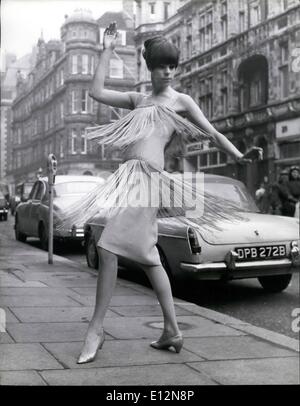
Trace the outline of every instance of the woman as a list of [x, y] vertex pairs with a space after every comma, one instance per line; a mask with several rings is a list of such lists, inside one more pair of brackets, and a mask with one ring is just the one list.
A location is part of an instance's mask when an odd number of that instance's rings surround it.
[[[164, 322], [164, 327], [161, 337], [150, 345], [156, 349], [167, 349], [174, 348], [178, 354], [183, 346], [183, 338], [177, 323], [172, 294], [168, 277], [161, 263], [156, 245], [157, 239], [157, 221], [158, 207], [149, 204], [149, 179], [155, 180], [155, 174], [160, 176], [159, 180], [166, 188], [162, 188], [155, 182], [154, 193], [160, 193], [160, 197], [167, 197], [166, 189], [170, 187], [170, 176], [164, 170], [164, 150], [174, 133], [200, 140], [207, 139], [213, 140], [217, 146], [241, 162], [249, 162], [260, 154], [260, 149], [253, 149], [243, 156], [222, 134], [216, 131], [206, 119], [196, 103], [189, 96], [174, 90], [170, 85], [178, 64], [179, 50], [162, 37], [156, 37], [145, 42], [144, 58], [151, 73], [152, 87], [152, 95], [148, 96], [133, 92], [122, 92], [106, 89], [104, 85], [106, 71], [111, 55], [116, 44], [117, 32], [115, 23], [111, 23], [105, 31], [103, 41], [104, 49], [101, 54], [92, 85], [90, 96], [99, 102], [115, 107], [133, 110], [127, 116], [112, 124], [91, 129], [88, 138], [121, 150], [124, 162], [102, 187], [90, 194], [86, 200], [70, 210], [69, 221], [89, 218], [105, 206], [109, 212], [108, 220], [97, 246], [99, 258], [99, 274], [98, 278], [95, 309], [78, 363], [91, 362], [95, 357], [98, 349], [102, 347], [104, 340], [103, 321], [111, 299], [117, 276], [117, 256], [124, 256], [139, 263], [149, 278], [162, 309]], [[204, 205], [207, 212], [205, 217], [208, 223], [218, 218], [232, 219], [231, 212], [233, 205], [227, 205], [212, 196]], [[172, 204], [166, 211], [172, 215], [182, 214], [182, 208], [176, 186], [185, 186], [189, 191], [196, 192], [190, 183], [175, 179], [172, 189]], [[133, 206], [124, 203], [135, 199], [137, 185], [141, 196], [146, 197], [146, 204]], [[192, 206], [192, 199], [188, 196], [184, 201], [185, 208]], [[181, 117], [178, 113], [186, 115], [188, 120]], [[191, 220], [184, 218], [187, 225]], [[200, 191], [197, 196], [204, 198]]]

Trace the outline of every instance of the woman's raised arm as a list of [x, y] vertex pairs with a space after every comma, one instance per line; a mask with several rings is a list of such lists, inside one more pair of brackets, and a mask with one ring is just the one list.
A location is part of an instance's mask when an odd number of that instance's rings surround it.
[[253, 147], [243, 155], [228, 139], [228, 138], [221, 133], [217, 131], [207, 119], [199, 107], [191, 97], [185, 94], [181, 94], [180, 98], [186, 114], [188, 119], [206, 132], [212, 135], [214, 139], [215, 144], [218, 148], [226, 153], [230, 154], [233, 158], [239, 162], [244, 163], [250, 162], [254, 159], [262, 159], [262, 149], [258, 147]]
[[89, 96], [98, 101], [104, 104], [111, 105], [109, 106], [130, 109], [134, 109], [137, 102], [137, 98], [140, 97], [140, 94], [136, 92], [123, 92], [107, 89], [105, 87], [105, 81], [106, 73], [111, 55], [116, 45], [117, 34], [116, 23], [111, 23], [104, 33], [103, 42], [103, 50], [100, 56], [99, 62], [95, 72], [91, 88], [89, 92]]

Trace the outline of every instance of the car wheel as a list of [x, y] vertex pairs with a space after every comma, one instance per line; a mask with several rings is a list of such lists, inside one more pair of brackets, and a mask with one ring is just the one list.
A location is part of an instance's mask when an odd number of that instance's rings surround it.
[[39, 227], [39, 237], [41, 245], [41, 248], [46, 251], [48, 251], [48, 236], [46, 232], [46, 229], [43, 223], [41, 223], [41, 225]]
[[258, 279], [262, 287], [268, 292], [273, 293], [277, 293], [282, 291], [286, 289], [288, 286], [291, 280], [292, 276], [292, 274], [285, 274], [283, 275], [279, 275], [267, 276], [259, 277]]
[[97, 250], [95, 242], [93, 238], [92, 237], [88, 237], [87, 239], [86, 246], [86, 255], [87, 263], [90, 268], [98, 269], [99, 259]]
[[15, 234], [16, 240], [22, 242], [26, 242], [26, 240], [27, 236], [23, 233], [20, 230], [19, 223], [18, 219], [16, 219], [15, 226]]
[[3, 217], [3, 220], [6, 221], [7, 221], [8, 217], [7, 213], [5, 213]]

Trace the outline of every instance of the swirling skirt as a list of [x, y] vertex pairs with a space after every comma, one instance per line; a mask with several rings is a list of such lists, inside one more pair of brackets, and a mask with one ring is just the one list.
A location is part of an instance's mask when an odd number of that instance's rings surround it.
[[67, 217], [58, 223], [57, 228], [69, 228], [74, 224], [81, 226], [92, 217], [100, 214], [101, 218], [105, 218], [105, 226], [97, 245], [120, 256], [124, 257], [139, 263], [152, 266], [160, 264], [159, 254], [156, 246], [158, 233], [157, 217], [176, 217], [176, 221], [188, 226], [197, 226], [212, 230], [218, 229], [218, 220], [231, 222], [238, 218], [234, 204], [222, 201], [218, 197], [204, 193], [204, 175], [199, 173], [174, 175], [165, 171], [154, 163], [139, 158], [126, 160], [103, 184], [98, 185], [89, 194], [68, 208]]

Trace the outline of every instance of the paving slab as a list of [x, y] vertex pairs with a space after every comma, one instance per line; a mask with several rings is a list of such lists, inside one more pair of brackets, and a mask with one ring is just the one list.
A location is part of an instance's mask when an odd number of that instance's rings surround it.
[[[114, 306], [113, 309], [114, 311], [123, 316], [133, 317], [140, 316], [162, 316], [162, 312], [161, 308], [159, 304], [155, 304], [157, 305], [134, 305], [128, 306], [122, 305], [124, 306]], [[176, 314], [177, 316], [182, 315], [188, 315], [192, 316], [194, 314], [184, 309], [176, 305], [175, 304], [175, 308]]]
[[167, 364], [151, 365], [121, 367], [82, 369], [78, 369], [59, 371], [44, 371], [40, 373], [46, 381], [51, 385], [74, 385], [78, 386], [93, 385], [101, 386], [112, 385], [122, 386], [125, 385], [143, 385], [141, 386], [150, 385], [215, 385], [214, 381], [192, 369], [185, 365], [172, 364], [172, 368]]
[[4, 310], [5, 314], [6, 323], [7, 322], [12, 322], [16, 323], [20, 321], [17, 318], [8, 307], [4, 306], [3, 307], [2, 305], [1, 310]]
[[50, 296], [55, 295], [53, 296], [62, 295], [73, 295], [78, 297], [79, 295], [74, 292], [69, 288], [62, 288], [56, 287], [58, 288], [48, 287], [45, 283], [43, 287], [12, 287], [0, 288], [0, 297], [5, 296], [17, 296], [21, 295], [28, 296]]
[[0, 332], [0, 344], [14, 343], [14, 341], [10, 335], [6, 332]]
[[0, 386], [2, 385], [15, 386], [45, 386], [46, 384], [45, 382], [39, 374], [35, 371], [8, 371], [4, 372], [0, 372]]
[[213, 361], [206, 361], [190, 364], [192, 367], [205, 374], [220, 384], [225, 385], [284, 385], [291, 384], [298, 385], [300, 384], [299, 375], [299, 357], [275, 358], [254, 359]]
[[47, 307], [64, 306], [73, 306], [77, 307], [80, 306], [80, 303], [74, 299], [58, 296], [60, 295], [54, 296], [56, 295], [48, 296], [32, 296], [21, 295], [17, 296], [4, 296], [0, 297], [0, 307], [5, 306], [18, 307], [49, 306]]
[[85, 337], [88, 326], [88, 322], [84, 323], [73, 322], [73, 323], [62, 322], [60, 323], [17, 323], [19, 324], [11, 323], [7, 323], [7, 332], [12, 336], [15, 341], [20, 343], [51, 342], [62, 342], [83, 341]]
[[[89, 321], [91, 318], [93, 313], [94, 307], [23, 307], [11, 307], [12, 311], [14, 312], [21, 322], [29, 323], [32, 322], [41, 322], [45, 323], [50, 322], [81, 322]], [[115, 317], [121, 317], [113, 311], [108, 310], [106, 314], [106, 318]]]
[[103, 346], [103, 350], [98, 351], [97, 357], [93, 363], [88, 363], [84, 365], [77, 365], [76, 361], [80, 353], [83, 343], [48, 343], [44, 344], [45, 348], [56, 358], [69, 368], [93, 368], [113, 366], [117, 366], [121, 367], [133, 365], [139, 365], [162, 364], [167, 363], [172, 364], [183, 364], [189, 362], [204, 360], [197, 355], [183, 349], [178, 355], [173, 351], [164, 350], [158, 351], [149, 346], [151, 340], [147, 339], [145, 340], [106, 340]]
[[[130, 287], [116, 286], [113, 293], [114, 296], [125, 296], [138, 295], [142, 295], [144, 294]], [[96, 292], [96, 283], [94, 287], [73, 288], [71, 289], [74, 291], [79, 294], [83, 296], [95, 296]]]
[[27, 370], [56, 369], [63, 369], [62, 365], [39, 344], [29, 343], [31, 344], [1, 344], [0, 349], [0, 371], [17, 370]]
[[[157, 304], [158, 301], [155, 297], [151, 296], [139, 295], [134, 294], [136, 295], [126, 296], [121, 295], [119, 296], [113, 296], [112, 299], [110, 303], [110, 307], [128, 305], [128, 306], [139, 305]], [[92, 296], [83, 296], [80, 298], [80, 302], [84, 305], [89, 306], [93, 306], [95, 302], [95, 297], [94, 295]]]
[[43, 283], [39, 281], [34, 280], [32, 281], [25, 281], [25, 282], [15, 277], [11, 276], [7, 277], [1, 277], [0, 280], [0, 285], [2, 288], [9, 287], [18, 287], [22, 288], [31, 287], [44, 287], [47, 286]]
[[187, 338], [185, 341], [185, 348], [200, 356], [201, 356], [208, 360], [222, 360], [252, 358], [262, 358], [290, 356], [295, 356], [296, 352], [285, 349], [281, 347], [253, 337], [247, 336], [237, 336], [235, 337], [220, 337], [198, 338]]
[[[107, 319], [105, 323], [105, 329], [109, 334], [118, 339], [150, 338], [155, 339], [160, 337], [163, 326], [162, 317], [154, 317], [120, 317], [117, 324], [114, 319]], [[178, 319], [179, 328], [182, 330], [184, 337], [194, 337], [217, 336], [230, 336], [245, 335], [243, 332], [224, 326], [202, 318], [191, 316], [179, 316]]]

